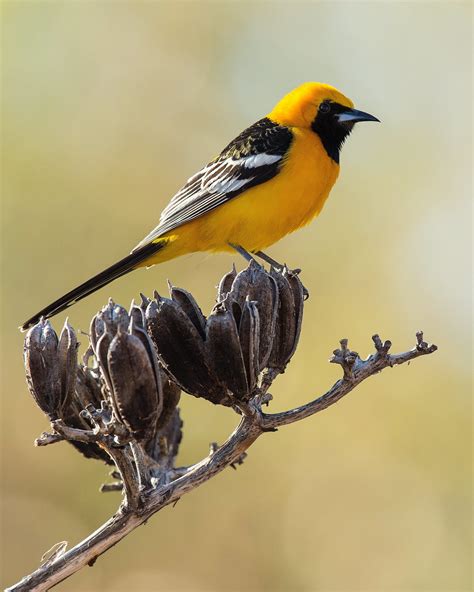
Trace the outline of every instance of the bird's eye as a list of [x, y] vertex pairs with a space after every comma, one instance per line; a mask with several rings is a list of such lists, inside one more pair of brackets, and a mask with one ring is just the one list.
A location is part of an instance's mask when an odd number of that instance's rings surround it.
[[331, 110], [331, 106], [330, 103], [325, 101], [326, 102], [322, 102], [319, 106], [319, 111], [323, 113], [327, 113]]

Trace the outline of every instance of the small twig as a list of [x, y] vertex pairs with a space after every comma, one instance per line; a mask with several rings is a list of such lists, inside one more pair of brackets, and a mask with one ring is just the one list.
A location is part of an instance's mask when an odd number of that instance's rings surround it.
[[56, 420], [51, 424], [55, 430], [66, 439], [89, 443], [97, 444], [103, 448], [112, 459], [120, 473], [124, 488], [125, 496], [124, 502], [122, 506], [124, 510], [137, 510], [141, 505], [141, 492], [139, 487], [136, 473], [129, 455], [123, 446], [116, 446], [112, 436], [102, 433], [107, 431], [107, 427], [97, 425], [94, 430], [82, 430], [66, 426], [62, 420]]
[[105, 450], [111, 457], [115, 463], [120, 473], [125, 495], [124, 501], [121, 508], [125, 511], [138, 511], [138, 509], [142, 507], [143, 503], [141, 495], [141, 491], [137, 477], [137, 473], [135, 471], [130, 457], [124, 448], [117, 448], [109, 447]]
[[100, 488], [100, 492], [104, 493], [109, 492], [123, 491], [123, 483], [121, 482], [114, 482], [116, 483], [102, 484]]
[[56, 433], [52, 433], [44, 432], [34, 441], [34, 445], [38, 447], [45, 446], [66, 440], [63, 435]]
[[138, 490], [142, 491], [150, 486], [150, 473], [148, 469], [143, 450], [139, 443], [135, 442], [130, 442], [130, 448], [133, 455], [137, 477]]
[[423, 333], [419, 332], [417, 336], [417, 345], [411, 350], [397, 354], [387, 354], [392, 342], [386, 341], [383, 345], [378, 335], [372, 336], [377, 352], [362, 361], [355, 352], [350, 352], [347, 348], [347, 340], [341, 340], [342, 350], [335, 350], [334, 355], [330, 361], [342, 365], [344, 372], [344, 378], [335, 383], [332, 388], [323, 395], [304, 405], [285, 412], [273, 414], [263, 414], [262, 425], [268, 428], [277, 428], [298, 421], [325, 409], [339, 400], [350, 392], [364, 380], [370, 376], [375, 374], [387, 367], [403, 364], [421, 356], [433, 353], [438, 349], [436, 345], [430, 345], [422, 341]]

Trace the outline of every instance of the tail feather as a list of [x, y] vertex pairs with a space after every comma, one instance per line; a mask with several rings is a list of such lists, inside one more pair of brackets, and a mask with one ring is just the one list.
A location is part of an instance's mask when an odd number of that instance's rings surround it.
[[49, 318], [63, 311], [73, 304], [77, 302], [118, 278], [126, 274], [132, 270], [138, 265], [160, 250], [166, 245], [163, 241], [159, 243], [151, 243], [140, 248], [129, 255], [88, 280], [50, 304], [26, 321], [21, 327], [22, 332], [26, 330], [38, 322], [42, 317]]

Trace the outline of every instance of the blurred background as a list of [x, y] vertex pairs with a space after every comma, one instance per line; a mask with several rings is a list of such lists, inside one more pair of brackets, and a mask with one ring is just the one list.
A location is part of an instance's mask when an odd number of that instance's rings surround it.
[[[370, 379], [335, 407], [263, 438], [253, 446], [243, 467], [225, 472], [154, 517], [114, 549], [58, 587], [66, 591], [218, 592], [223, 591], [463, 591], [471, 589], [471, 290], [470, 206], [471, 190], [471, 4], [467, 2], [81, 2], [12, 1], [3, 3], [3, 368], [3, 585], [11, 584], [38, 566], [41, 554], [61, 539], [76, 544], [117, 509], [119, 494], [98, 494], [98, 486], [107, 479], [107, 467], [81, 457], [67, 444], [35, 450], [32, 440], [49, 426], [27, 391], [22, 364], [22, 336], [16, 327], [39, 308], [127, 253], [157, 222], [161, 209], [184, 181], [241, 130], [265, 114], [282, 95], [303, 81], [318, 80], [333, 84], [353, 99], [357, 107], [379, 116], [382, 125], [360, 125], [343, 148], [341, 176], [319, 220], [270, 249], [271, 256], [303, 269], [302, 279], [310, 291], [299, 349], [286, 374], [272, 388], [275, 412], [301, 404], [328, 389], [341, 373], [326, 361], [342, 336], [364, 357], [371, 352], [374, 331], [393, 341], [395, 351], [412, 348], [418, 328], [441, 348], [436, 354]], [[217, 282], [235, 261], [241, 269], [244, 261], [228, 255], [197, 254], [123, 278], [70, 309], [70, 324], [87, 331], [90, 318], [110, 296], [125, 306], [140, 292], [165, 291], [166, 279], [193, 292], [206, 312], [212, 307]], [[186, 431], [179, 462], [192, 463], [207, 454], [209, 441], [223, 442], [238, 418], [230, 411], [184, 395], [182, 405]], [[64, 314], [52, 322], [59, 331]]]

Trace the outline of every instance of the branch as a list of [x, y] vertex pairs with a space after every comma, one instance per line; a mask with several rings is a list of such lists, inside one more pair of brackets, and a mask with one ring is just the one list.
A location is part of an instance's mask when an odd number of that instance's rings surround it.
[[262, 424], [266, 429], [271, 430], [301, 420], [327, 408], [341, 399], [367, 378], [381, 371], [386, 368], [405, 363], [422, 356], [433, 353], [437, 350], [437, 346], [433, 344], [430, 345], [423, 341], [423, 332], [416, 333], [417, 343], [414, 348], [406, 352], [395, 354], [388, 354], [391, 344], [390, 340], [383, 343], [376, 333], [372, 338], [377, 351], [365, 360], [361, 360], [358, 354], [347, 349], [347, 339], [340, 340], [341, 348], [334, 351], [330, 362], [341, 365], [344, 372], [344, 377], [335, 383], [332, 388], [323, 395], [304, 405], [288, 411], [274, 414], [263, 414]]
[[[388, 367], [401, 364], [436, 351], [437, 347], [423, 342], [423, 335], [420, 331], [417, 335], [417, 345], [411, 350], [397, 354], [389, 354], [390, 342], [383, 343], [377, 335], [373, 336], [376, 352], [363, 361], [356, 352], [349, 351], [346, 340], [342, 340], [340, 349], [335, 350], [330, 362], [340, 364], [344, 372], [344, 377], [336, 382], [330, 390], [310, 403], [282, 413], [264, 414], [261, 410], [261, 393], [257, 395], [246, 405], [239, 406], [242, 416], [239, 425], [224, 444], [216, 449], [213, 445], [209, 455], [197, 464], [187, 469], [170, 469], [170, 482], [140, 492], [140, 504], [136, 498], [136, 489], [125, 497], [125, 501], [115, 515], [87, 538], [65, 553], [64, 545], [36, 571], [8, 589], [7, 592], [46, 591], [59, 583], [86, 565], [93, 565], [97, 558], [157, 512], [207, 481], [229, 466], [240, 464], [248, 448], [264, 433], [305, 418], [329, 407], [358, 386], [362, 381]], [[126, 458], [131, 462], [124, 449], [117, 448], [122, 454], [114, 456], [126, 488], [130, 478], [125, 472], [130, 469], [136, 470], [130, 463], [126, 469], [120, 464]], [[97, 437], [93, 430], [86, 434], [80, 433], [73, 434], [76, 439]], [[65, 438], [67, 430], [60, 422], [53, 425]], [[43, 435], [40, 440], [46, 444], [55, 441], [54, 434], [49, 438]]]

